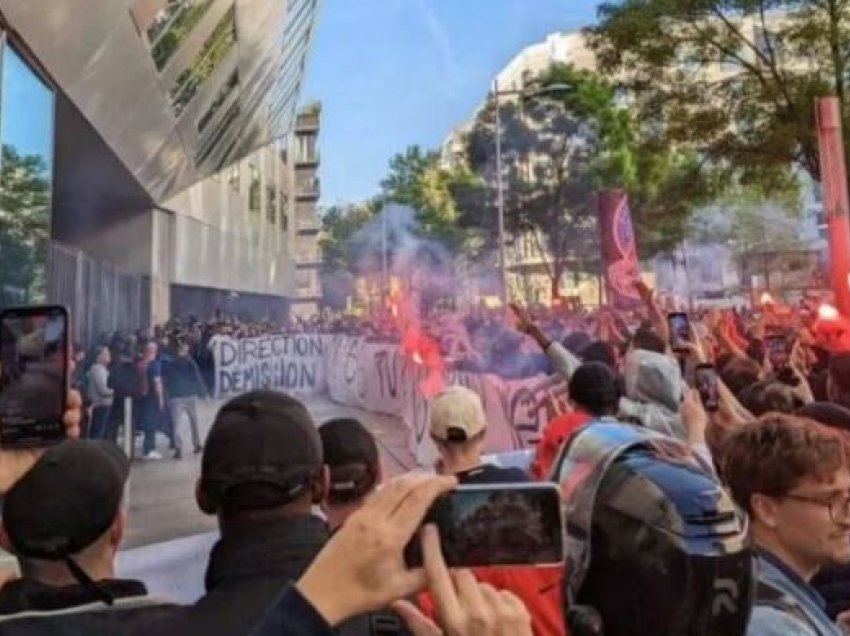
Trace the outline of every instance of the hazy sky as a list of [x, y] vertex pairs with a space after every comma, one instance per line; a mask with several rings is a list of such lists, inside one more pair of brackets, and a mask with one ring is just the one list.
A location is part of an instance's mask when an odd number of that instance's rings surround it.
[[452, 129], [470, 116], [486, 94], [491, 79], [524, 46], [543, 40], [547, 33], [575, 29], [594, 21], [596, 0], [321, 0], [317, 34], [308, 68], [304, 101], [321, 99], [323, 108], [320, 143], [323, 205], [360, 200], [376, 193], [390, 157], [412, 143], [435, 149]]

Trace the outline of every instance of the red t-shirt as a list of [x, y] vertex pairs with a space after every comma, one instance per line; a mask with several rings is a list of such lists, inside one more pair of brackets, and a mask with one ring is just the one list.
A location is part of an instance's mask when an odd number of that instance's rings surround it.
[[537, 447], [535, 456], [530, 467], [530, 473], [536, 480], [544, 480], [548, 478], [550, 470], [564, 441], [576, 430], [591, 419], [590, 415], [582, 411], [576, 411], [555, 418], [548, 423], [544, 429], [543, 436]]
[[[560, 567], [508, 566], [510, 567], [478, 567], [470, 569], [478, 581], [488, 583], [498, 590], [508, 590], [522, 600], [532, 619], [532, 628], [535, 636], [568, 636], [563, 609], [562, 582], [565, 570]], [[418, 603], [423, 613], [433, 619], [436, 613], [432, 598], [427, 592], [420, 595]]]

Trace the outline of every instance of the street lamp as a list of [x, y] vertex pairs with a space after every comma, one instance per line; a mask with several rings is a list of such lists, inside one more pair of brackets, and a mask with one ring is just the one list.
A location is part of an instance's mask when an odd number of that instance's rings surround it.
[[572, 90], [570, 85], [558, 83], [532, 90], [517, 90], [499, 91], [498, 77], [494, 82], [492, 93], [495, 101], [496, 119], [496, 154], [498, 230], [500, 289], [500, 295], [503, 306], [507, 306], [508, 298], [505, 245], [504, 214], [504, 189], [502, 172], [503, 164], [501, 134], [500, 97], [516, 95], [528, 98], [537, 98], [549, 94]]

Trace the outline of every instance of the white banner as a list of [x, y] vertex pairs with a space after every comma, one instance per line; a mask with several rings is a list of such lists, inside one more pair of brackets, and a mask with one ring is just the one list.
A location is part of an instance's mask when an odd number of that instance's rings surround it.
[[[211, 342], [216, 362], [216, 391], [218, 396], [224, 397], [259, 388], [270, 388], [297, 394], [309, 394], [327, 391], [329, 398], [338, 403], [401, 418], [408, 429], [409, 448], [420, 466], [432, 466], [437, 454], [428, 434], [430, 411], [429, 400], [420, 389], [429, 371], [423, 366], [415, 363], [394, 344], [373, 343], [359, 337], [306, 335], [302, 336], [273, 336], [245, 339], [216, 338]], [[469, 387], [482, 397], [488, 426], [484, 452], [501, 453], [534, 447], [548, 418], [547, 411], [541, 405], [557, 380], [543, 375], [523, 380], [507, 381], [495, 375], [449, 372], [445, 376], [445, 385], [459, 384]]]
[[225, 397], [259, 389], [274, 389], [296, 394], [312, 394], [325, 390], [324, 367], [324, 339], [317, 335], [290, 336], [280, 335], [269, 335], [255, 338], [234, 339], [227, 337], [216, 337], [209, 343], [215, 359], [215, 374], [216, 396]]

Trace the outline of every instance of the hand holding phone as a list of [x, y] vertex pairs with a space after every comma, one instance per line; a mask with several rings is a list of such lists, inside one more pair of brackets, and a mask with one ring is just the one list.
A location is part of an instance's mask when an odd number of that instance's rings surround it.
[[717, 411], [719, 407], [719, 397], [716, 370], [713, 364], [699, 364], [695, 370], [695, 384], [700, 396], [701, 401], [706, 411], [711, 412]]
[[6, 309], [0, 312], [0, 447], [7, 448], [50, 445], [65, 438], [64, 418], [67, 404], [69, 363], [68, 328], [68, 314], [65, 308], [57, 306], [34, 306]]
[[767, 352], [768, 360], [771, 366], [776, 372], [780, 372], [789, 366], [790, 358], [790, 354], [788, 346], [788, 341], [786, 337], [782, 335], [770, 335], [765, 340], [765, 345]]
[[683, 350], [690, 339], [691, 328], [687, 313], [681, 312], [672, 312], [667, 315], [667, 321], [671, 348], [675, 351]]
[[[424, 523], [434, 523], [438, 528], [443, 554], [449, 567], [467, 567], [501, 565], [555, 565], [563, 562], [563, 520], [560, 495], [556, 484], [519, 483], [512, 484], [460, 486], [436, 501], [427, 514]], [[421, 547], [417, 538], [405, 549], [405, 560], [409, 567], [419, 567], [422, 563]]]

